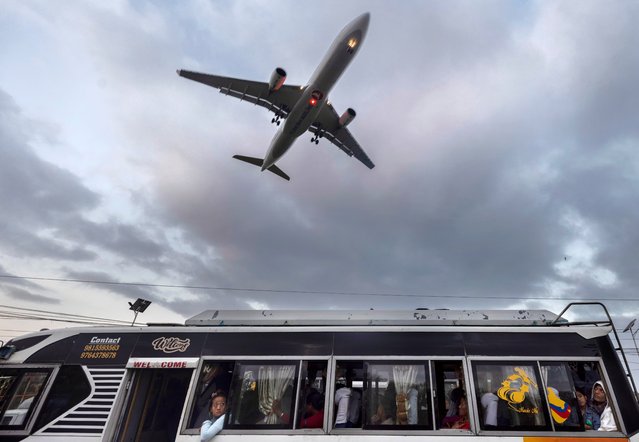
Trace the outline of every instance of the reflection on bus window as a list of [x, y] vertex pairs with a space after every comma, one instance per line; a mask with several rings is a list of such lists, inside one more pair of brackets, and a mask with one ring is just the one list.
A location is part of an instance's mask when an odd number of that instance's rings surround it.
[[237, 362], [233, 378], [231, 392], [229, 396], [231, 403], [231, 411], [228, 422], [227, 428], [292, 428], [292, 419], [293, 415], [298, 362], [261, 363], [256, 361], [248, 361], [246, 362]]
[[42, 409], [37, 419], [36, 430], [41, 428], [63, 414], [66, 411], [78, 404], [90, 395], [91, 391], [91, 387], [84, 371], [81, 366], [72, 365], [62, 366], [57, 374], [51, 389], [47, 396]]
[[364, 375], [363, 362], [359, 361], [339, 361], [336, 366], [335, 395], [333, 399], [335, 412], [334, 417], [334, 428], [361, 428], [361, 423], [362, 395], [364, 383]]
[[578, 411], [579, 407], [571, 373], [568, 364], [561, 362], [543, 362], [541, 365], [541, 372], [546, 388], [546, 392], [549, 410], [556, 431], [577, 431], [583, 429], [583, 423]]
[[227, 394], [229, 392], [234, 365], [234, 362], [205, 361], [197, 385], [195, 393], [195, 399], [193, 402], [190, 424], [188, 428], [200, 428], [203, 422], [209, 418], [209, 405], [212, 394], [220, 390]]
[[366, 383], [364, 392], [366, 407], [365, 424], [364, 428], [374, 428], [378, 429], [391, 427], [404, 429], [428, 429], [430, 425], [429, 407], [430, 397], [430, 377], [427, 363], [397, 362], [385, 362], [366, 362]]
[[459, 413], [459, 406], [466, 395], [465, 382], [462, 365], [462, 361], [435, 361], [434, 364], [436, 389], [437, 393], [436, 416], [436, 421], [439, 428], [451, 428], [454, 423], [460, 418]]
[[322, 428], [324, 419], [326, 384], [327, 361], [302, 361], [300, 389], [298, 399], [298, 421], [294, 428]]
[[481, 429], [514, 430], [550, 430], [548, 411], [541, 392], [542, 383], [540, 381], [535, 364], [528, 362], [505, 364], [495, 362], [483, 363], [473, 363], [473, 367], [480, 420]]
[[49, 370], [24, 370], [10, 369], [0, 371], [0, 409], [5, 410], [0, 419], [0, 427], [19, 428], [24, 428], [35, 406], [35, 402], [41, 391], [49, 375]]

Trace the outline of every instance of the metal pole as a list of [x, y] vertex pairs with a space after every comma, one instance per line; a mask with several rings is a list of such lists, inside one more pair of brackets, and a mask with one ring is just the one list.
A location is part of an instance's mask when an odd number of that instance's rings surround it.
[[631, 334], [634, 344], [637, 356], [638, 354], [639, 356], [639, 348], [637, 347], [637, 343], [635, 339], [635, 336], [638, 331], [639, 333], [639, 328], [635, 331], [633, 333], [632, 326], [630, 329]]
[[134, 326], [138, 313], [138, 311], [134, 311], [134, 319], [131, 325], [132, 326]]

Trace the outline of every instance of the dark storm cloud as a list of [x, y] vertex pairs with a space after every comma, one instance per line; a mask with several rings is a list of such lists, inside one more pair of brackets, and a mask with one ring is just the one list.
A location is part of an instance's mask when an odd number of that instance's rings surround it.
[[[104, 272], [81, 272], [68, 270], [66, 274], [70, 278], [85, 281], [87, 285], [104, 292], [112, 293], [123, 299], [122, 306], [126, 306], [125, 301], [133, 301], [138, 298], [145, 299], [164, 306], [187, 317], [193, 316], [203, 310], [209, 308], [214, 308], [222, 303], [228, 308], [247, 308], [246, 298], [234, 300], [236, 293], [217, 290], [210, 290], [174, 287], [166, 288], [141, 285], [136, 285], [134, 281], [121, 281]], [[99, 283], [93, 283], [89, 281], [96, 281]]]
[[18, 222], [14, 224], [24, 225], [59, 222], [66, 219], [67, 214], [80, 210], [94, 208], [98, 203], [100, 197], [78, 183], [78, 178], [67, 171], [53, 164], [38, 158], [34, 153], [30, 145], [42, 134], [37, 123], [26, 118], [9, 95], [0, 88], [0, 203], [3, 209], [3, 220], [8, 223], [7, 217]]
[[99, 197], [81, 184], [78, 178], [67, 171], [51, 163], [38, 158], [30, 144], [36, 142], [42, 134], [41, 125], [25, 117], [13, 100], [6, 92], [0, 90], [0, 205], [3, 214], [0, 223], [0, 230], [3, 240], [1, 247], [9, 251], [16, 256], [26, 256], [56, 258], [72, 260], [91, 260], [96, 256], [80, 244], [66, 245], [50, 235], [55, 226], [73, 223], [79, 212], [95, 208], [99, 201]]
[[[136, 225], [120, 221], [112, 217], [102, 222], [89, 220], [86, 214], [100, 206], [100, 197], [84, 185], [80, 178], [61, 168], [40, 158], [31, 147], [43, 131], [41, 124], [24, 116], [11, 97], [0, 89], [0, 205], [3, 215], [0, 221], [1, 250], [9, 256], [21, 259], [34, 259], [43, 258], [54, 260], [61, 265], [75, 263], [89, 263], [93, 266], [108, 267], [106, 255], [115, 257], [116, 262], [129, 268], [133, 266], [175, 276], [180, 282], [185, 279], [180, 272], [208, 274], [210, 266], [197, 255], [178, 251], [172, 248], [162, 230], [152, 223]], [[38, 285], [27, 281], [10, 279], [2, 282], [4, 286], [8, 284], [21, 285], [24, 289], [6, 288], [5, 293], [13, 298], [33, 302], [51, 303], [53, 299], [37, 293]], [[113, 292], [128, 296], [149, 297], [159, 303], [163, 299], [152, 290], [143, 290], [139, 288], [118, 286]], [[68, 275], [87, 276], [99, 280], [118, 281], [107, 273], [94, 274], [70, 271]], [[54, 276], [34, 268], [27, 276]], [[8, 273], [4, 266], [1, 273]]]
[[[86, 271], [82, 272], [79, 271], [67, 270], [65, 275], [69, 278], [84, 281], [89, 285], [96, 288], [118, 294], [133, 301], [138, 298], [142, 298], [156, 302], [160, 301], [156, 294], [157, 290], [152, 287], [139, 286], [127, 284], [127, 282], [118, 280], [109, 274], [104, 272], [90, 272]], [[96, 281], [100, 283], [93, 283], [89, 281]]]
[[[365, 3], [334, 1], [317, 8], [283, 1], [278, 9], [261, 2], [189, 3], [163, 10], [150, 2], [110, 9], [89, 5], [47, 18], [63, 29], [81, 28], [81, 40], [72, 31], [68, 37], [100, 75], [114, 128], [146, 182], [133, 201], [146, 218], [133, 225], [110, 213], [96, 221], [81, 215], [100, 204], [100, 197], [71, 175], [49, 174], [71, 197], [60, 210], [39, 206], [46, 228], [32, 220], [30, 244], [10, 243], [30, 253], [103, 263], [106, 254], [120, 265], [158, 273], [158, 282], [205, 286], [357, 292], [362, 293], [425, 294], [425, 298], [208, 291], [172, 290], [122, 286], [100, 287], [124, 297], [147, 297], [187, 316], [205, 308], [277, 307], [294, 308], [486, 307], [486, 296], [624, 296], [639, 282], [634, 256], [639, 239], [637, 225], [637, 92], [633, 79], [639, 76], [639, 56], [630, 46], [639, 36], [634, 24], [638, 6], [620, 2], [601, 9], [598, 3], [487, 2]], [[378, 166], [372, 172], [324, 141], [316, 148], [303, 135], [279, 165], [294, 178], [290, 184], [229, 158], [234, 154], [263, 155], [274, 132], [267, 113], [175, 76], [174, 69], [180, 67], [265, 81], [275, 65], [287, 68], [290, 84], [304, 84], [341, 27], [362, 12], [371, 11], [371, 26], [363, 49], [330, 95], [337, 110], [353, 105], [359, 113], [350, 129]], [[586, 256], [556, 267], [576, 242]], [[519, 306], [526, 301], [490, 300], [490, 308]], [[118, 282], [125, 278], [106, 270], [92, 276]], [[477, 300], [455, 299], [454, 295], [477, 296]], [[71, 269], [69, 275], [93, 275]]]
[[18, 301], [25, 301], [33, 303], [44, 304], [59, 304], [61, 303], [60, 299], [33, 293], [25, 289], [13, 287], [9, 287], [2, 290], [5, 295]]
[[[639, 57], [623, 49], [637, 34], [622, 5], [599, 16], [590, 3], [563, 11], [542, 4], [518, 5], [501, 2], [478, 5], [463, 3], [401, 6], [382, 13], [383, 4], [371, 4], [372, 22], [366, 45], [331, 97], [337, 102], [350, 96], [367, 104], [351, 129], [379, 166], [370, 172], [327, 145], [313, 150], [301, 139], [280, 165], [294, 176], [292, 183], [283, 183], [225, 163], [215, 175], [191, 161], [189, 181], [163, 176], [157, 179], [158, 202], [169, 222], [181, 226], [194, 240], [212, 244], [219, 255], [225, 278], [241, 286], [327, 290], [413, 292], [428, 294], [522, 296], [545, 293], [544, 284], [550, 280], [577, 286], [564, 295], [580, 296], [595, 291], [603, 298], [614, 295], [614, 288], [556, 274], [555, 264], [562, 259], [571, 236], [579, 234], [562, 222], [567, 211], [575, 210], [590, 223], [601, 225], [592, 244], [599, 267], [618, 269], [605, 255], [611, 219], [598, 219], [606, 210], [608, 195], [620, 193], [615, 206], [628, 218], [627, 226], [639, 220], [633, 210], [622, 210], [634, 197], [636, 160], [617, 165], [607, 159], [615, 155], [614, 140], [627, 139], [636, 146], [636, 108], [632, 81]], [[625, 52], [622, 75], [600, 67], [581, 80], [578, 75], [594, 59], [613, 61], [609, 46]], [[536, 42], [540, 26], [547, 36], [564, 35], [569, 58], [557, 60]], [[394, 298], [342, 298], [314, 296], [310, 302], [324, 304], [391, 306]], [[581, 36], [592, 30], [614, 26], [612, 36], [599, 34], [588, 51], [583, 51]], [[291, 301], [309, 303], [309, 296], [263, 296], [262, 300], [284, 307]], [[210, 109], [224, 107], [235, 113], [235, 105], [211, 95]], [[592, 151], [594, 141], [582, 142], [592, 130], [605, 142]], [[222, 136], [232, 140], [242, 132], [231, 124]], [[568, 68], [571, 78], [545, 83]], [[463, 304], [452, 299], [431, 301], [451, 307]], [[420, 20], [402, 22], [408, 11]], [[298, 61], [313, 64], [302, 51]], [[568, 36], [558, 25], [568, 21]], [[317, 24], [324, 30], [330, 18]], [[632, 240], [625, 253], [630, 256]]]
[[45, 289], [30, 280], [21, 278], [20, 275], [15, 275], [9, 272], [0, 264], [0, 275], [5, 276], [0, 279], [0, 293], [10, 298], [20, 301], [25, 301], [34, 303], [55, 304], [59, 304], [60, 300], [52, 297], [34, 293], [35, 292], [44, 292]]
[[9, 272], [0, 264], [0, 274], [6, 277], [0, 279], [0, 284], [7, 284], [20, 287], [32, 289], [40, 289], [41, 287], [37, 284], [29, 280], [20, 278], [20, 275], [16, 275]]

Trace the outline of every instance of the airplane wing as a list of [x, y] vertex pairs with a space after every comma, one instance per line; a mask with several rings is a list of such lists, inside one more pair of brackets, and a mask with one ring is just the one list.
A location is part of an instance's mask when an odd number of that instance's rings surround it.
[[177, 73], [182, 77], [208, 85], [218, 89], [220, 93], [238, 98], [263, 107], [285, 119], [299, 99], [303, 91], [300, 86], [284, 85], [278, 90], [269, 93], [269, 87], [268, 83], [240, 79], [213, 75], [184, 70], [178, 70]]
[[326, 103], [321, 110], [316, 121], [311, 124], [309, 131], [314, 134], [319, 135], [327, 139], [343, 151], [349, 156], [353, 156], [365, 165], [370, 169], [376, 167], [354, 138], [348, 129], [339, 125], [339, 116], [330, 103]]

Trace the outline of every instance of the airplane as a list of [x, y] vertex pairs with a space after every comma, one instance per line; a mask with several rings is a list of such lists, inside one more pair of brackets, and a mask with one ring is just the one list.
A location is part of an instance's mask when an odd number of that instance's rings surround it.
[[[340, 117], [328, 100], [328, 94], [358, 51], [365, 37], [370, 19], [370, 13], [364, 13], [346, 25], [336, 38], [306, 86], [284, 85], [287, 74], [281, 67], [277, 67], [272, 74], [268, 83], [206, 74], [182, 69], [176, 70], [179, 76], [214, 87], [221, 93], [261, 106], [275, 114], [271, 121], [279, 127], [271, 142], [265, 158], [259, 158], [237, 155], [233, 158], [258, 166], [262, 171], [267, 170], [289, 181], [290, 177], [275, 164], [289, 149], [297, 138], [308, 130], [313, 134], [311, 141], [317, 145], [320, 138], [325, 138], [350, 156], [354, 157], [371, 169], [376, 167], [351, 134], [347, 127], [356, 116], [356, 112], [349, 107]], [[286, 121], [280, 126], [281, 119]]]

